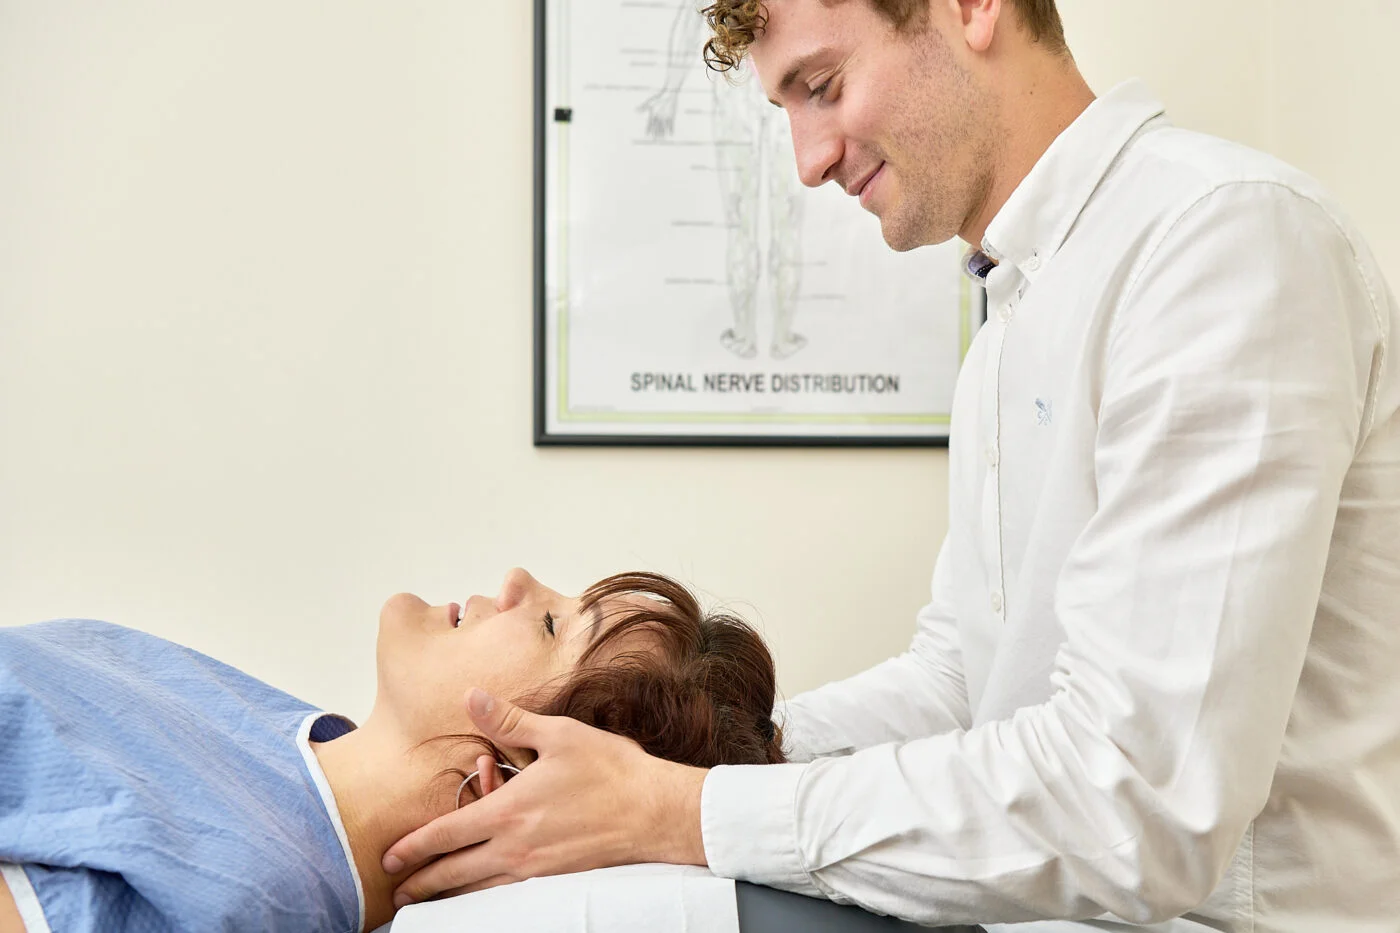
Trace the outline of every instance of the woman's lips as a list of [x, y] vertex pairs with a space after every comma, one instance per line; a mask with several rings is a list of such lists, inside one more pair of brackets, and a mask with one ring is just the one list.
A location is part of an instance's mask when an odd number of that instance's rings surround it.
[[455, 628], [459, 626], [462, 618], [463, 608], [453, 601], [448, 607], [450, 624]]

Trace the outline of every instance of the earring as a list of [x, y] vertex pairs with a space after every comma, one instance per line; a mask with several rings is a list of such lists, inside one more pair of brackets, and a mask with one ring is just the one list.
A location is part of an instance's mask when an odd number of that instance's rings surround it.
[[[461, 797], [462, 793], [467, 787], [471, 780], [478, 777], [480, 773], [479, 770], [471, 773], [460, 783], [456, 798], [456, 808], [461, 809]], [[521, 773], [521, 769], [515, 767], [507, 763], [497, 762], [497, 766], [501, 771], [506, 772], [513, 776]]]

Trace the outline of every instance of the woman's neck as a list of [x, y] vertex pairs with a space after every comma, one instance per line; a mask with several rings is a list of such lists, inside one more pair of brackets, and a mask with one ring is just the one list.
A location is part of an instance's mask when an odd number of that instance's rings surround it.
[[[393, 918], [393, 889], [417, 866], [410, 866], [396, 876], [387, 875], [380, 866], [383, 855], [396, 840], [454, 808], [458, 783], [449, 777], [439, 777], [444, 767], [442, 752], [429, 745], [419, 747], [403, 738], [399, 731], [372, 716], [362, 727], [335, 740], [312, 745], [335, 798], [364, 891], [366, 911], [365, 930], [373, 930]], [[472, 757], [452, 755], [462, 761]]]

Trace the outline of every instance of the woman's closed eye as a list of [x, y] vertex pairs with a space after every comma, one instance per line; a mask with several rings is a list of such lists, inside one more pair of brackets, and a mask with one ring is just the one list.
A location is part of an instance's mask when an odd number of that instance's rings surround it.
[[555, 634], [555, 625], [553, 616], [550, 612], [546, 611], [543, 617], [544, 626], [549, 635], [554, 636]]

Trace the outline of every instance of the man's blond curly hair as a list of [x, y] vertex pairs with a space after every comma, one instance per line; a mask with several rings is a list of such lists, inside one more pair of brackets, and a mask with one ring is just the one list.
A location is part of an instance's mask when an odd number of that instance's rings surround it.
[[[703, 54], [708, 67], [720, 73], [737, 68], [745, 56], [749, 47], [761, 34], [767, 23], [767, 12], [762, 0], [715, 0], [701, 10], [714, 34], [705, 44]], [[1057, 53], [1068, 51], [1062, 23], [1054, 0], [1008, 0], [1017, 7], [1022, 22], [1034, 41]], [[927, 12], [927, 0], [861, 0], [870, 4], [902, 31], [923, 20]], [[821, 0], [828, 4], [834, 0]]]

